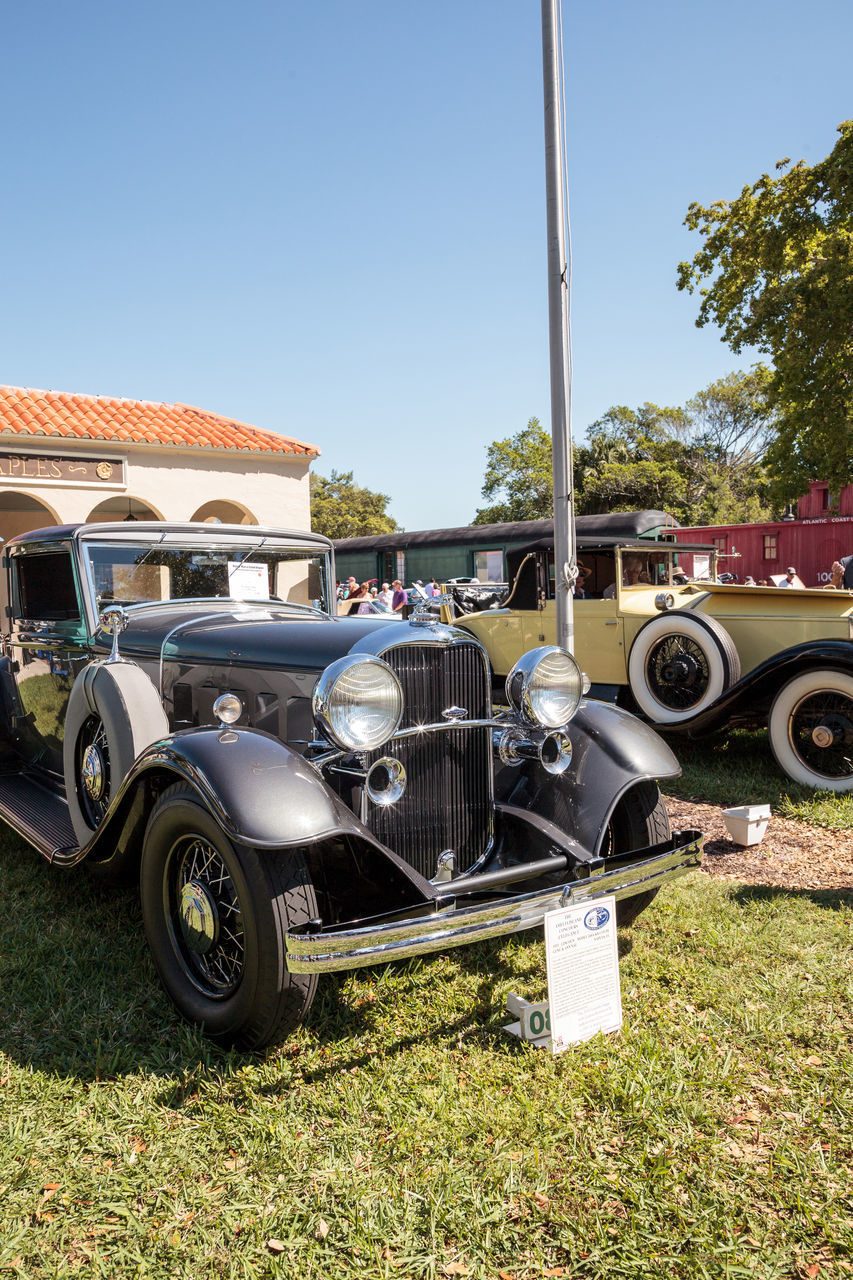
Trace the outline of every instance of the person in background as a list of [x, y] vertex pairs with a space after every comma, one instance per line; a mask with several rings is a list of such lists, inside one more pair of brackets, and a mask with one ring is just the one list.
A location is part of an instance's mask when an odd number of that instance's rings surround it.
[[359, 585], [353, 578], [351, 581], [356, 584], [349, 591], [345, 604], [345, 611], [351, 616], [360, 612], [360, 607], [363, 601], [369, 600], [369, 590], [367, 582]]
[[853, 590], [853, 555], [842, 557], [838, 562], [842, 570], [842, 580], [841, 585], [844, 589]]
[[393, 581], [393, 594], [391, 607], [394, 612], [399, 612], [403, 610], [408, 603], [408, 598], [405, 590], [403, 589], [401, 581], [398, 579]]
[[410, 594], [420, 600], [424, 600], [428, 598], [426, 590], [424, 587], [422, 580], [416, 580]]
[[768, 580], [763, 578], [758, 581], [757, 585], [760, 586], [765, 586], [765, 587], [769, 585]]
[[362, 602], [352, 611], [362, 615], [373, 615], [374, 611], [370, 586], [369, 582], [363, 582], [358, 589], [358, 599]]
[[750, 585], [752, 586], [757, 585], [755, 580], [752, 575], [746, 575], [743, 585]]
[[381, 591], [378, 593], [377, 602], [389, 609], [392, 608], [393, 600], [393, 593], [388, 582], [383, 582]]
[[830, 580], [823, 585], [823, 589], [828, 590], [832, 590], [841, 589], [843, 584], [844, 568], [840, 561], [837, 560], [832, 563], [830, 570]]
[[434, 575], [427, 584], [425, 589], [428, 598], [434, 598], [440, 594], [440, 588]]
[[781, 587], [793, 587], [797, 585], [795, 580], [797, 576], [797, 572], [795, 567], [789, 566], [786, 571], [785, 578], [777, 584]]

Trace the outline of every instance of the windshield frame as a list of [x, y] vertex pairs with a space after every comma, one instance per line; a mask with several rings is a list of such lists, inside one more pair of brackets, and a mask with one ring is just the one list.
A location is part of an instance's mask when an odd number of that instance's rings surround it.
[[[91, 635], [98, 629], [100, 611], [108, 602], [104, 601], [99, 608], [91, 551], [99, 546], [118, 548], [130, 545], [146, 552], [140, 566], [152, 551], [159, 550], [223, 553], [245, 562], [262, 549], [264, 554], [289, 553], [294, 557], [319, 562], [321, 578], [319, 599], [323, 615], [330, 613], [333, 564], [329, 540], [309, 532], [276, 530], [257, 527], [188, 524], [178, 525], [144, 522], [114, 524], [106, 523], [81, 526], [74, 532], [80, 580], [84, 587], [85, 603]], [[130, 614], [142, 610], [175, 606], [210, 608], [211, 603], [243, 609], [262, 607], [317, 612], [315, 605], [271, 598], [255, 600], [227, 595], [213, 597], [176, 597], [166, 600], [137, 601], [123, 605]]]

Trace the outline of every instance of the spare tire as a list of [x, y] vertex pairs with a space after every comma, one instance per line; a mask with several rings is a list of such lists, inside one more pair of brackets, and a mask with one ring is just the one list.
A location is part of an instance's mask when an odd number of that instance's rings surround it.
[[653, 722], [662, 725], [675, 725], [705, 710], [740, 677], [740, 662], [734, 643], [725, 628], [713, 618], [680, 610], [661, 613], [647, 622], [637, 635], [629, 655], [628, 674], [631, 691], [641, 711]]
[[91, 663], [78, 677], [71, 692], [65, 722], [63, 761], [67, 801], [74, 831], [81, 846], [87, 844], [100, 825], [122, 781], [141, 752], [149, 745], [169, 732], [168, 721], [156, 689], [144, 671], [132, 662], [104, 662]]

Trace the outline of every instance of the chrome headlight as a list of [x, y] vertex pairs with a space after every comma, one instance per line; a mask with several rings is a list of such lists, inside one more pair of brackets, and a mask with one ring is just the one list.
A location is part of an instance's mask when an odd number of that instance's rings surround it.
[[313, 710], [316, 723], [322, 732], [346, 750], [370, 751], [380, 746], [393, 736], [399, 725], [403, 709], [403, 695], [399, 681], [389, 666], [379, 658], [363, 655], [348, 655], [332, 663], [320, 677], [313, 692]]
[[575, 659], [564, 648], [543, 646], [527, 653], [515, 664], [506, 679], [506, 694], [511, 707], [528, 721], [551, 729], [560, 728], [573, 718], [584, 691], [584, 677]]

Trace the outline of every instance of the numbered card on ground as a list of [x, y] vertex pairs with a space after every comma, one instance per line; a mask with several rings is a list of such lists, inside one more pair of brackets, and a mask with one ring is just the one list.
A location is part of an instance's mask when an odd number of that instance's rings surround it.
[[617, 943], [615, 898], [605, 897], [547, 913], [545, 917], [546, 955], [552, 1049], [557, 1054], [570, 1044], [587, 1040], [597, 1033], [617, 1031], [623, 1024]]

